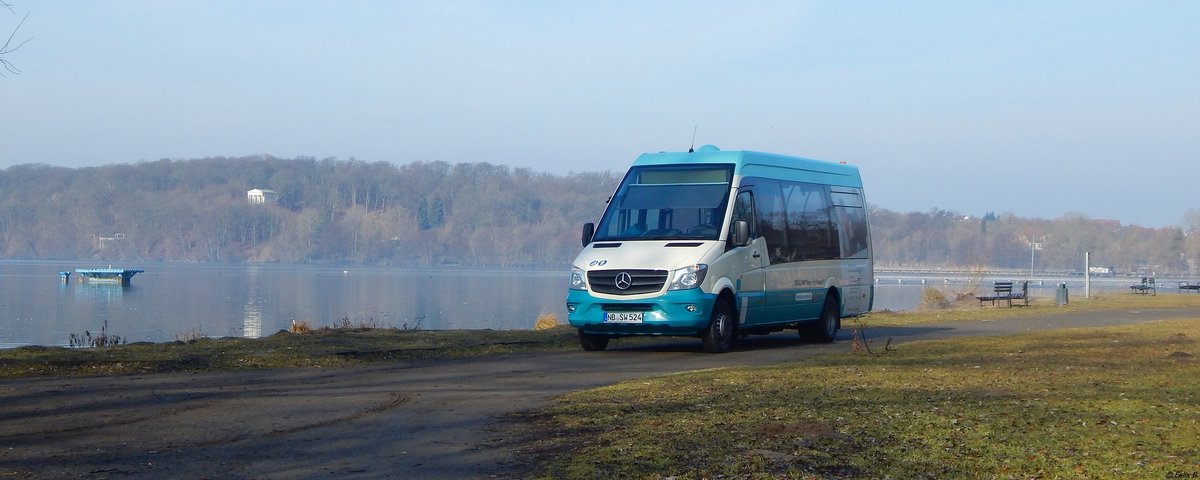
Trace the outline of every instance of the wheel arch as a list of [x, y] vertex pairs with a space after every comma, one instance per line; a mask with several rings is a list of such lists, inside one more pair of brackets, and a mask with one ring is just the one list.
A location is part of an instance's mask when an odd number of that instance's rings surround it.
[[714, 303], [714, 308], [717, 303], [723, 302], [727, 304], [732, 312], [736, 321], [735, 324], [735, 328], [741, 327], [742, 319], [742, 313], [739, 307], [739, 303], [737, 295], [733, 291], [732, 286], [727, 286], [721, 289]]

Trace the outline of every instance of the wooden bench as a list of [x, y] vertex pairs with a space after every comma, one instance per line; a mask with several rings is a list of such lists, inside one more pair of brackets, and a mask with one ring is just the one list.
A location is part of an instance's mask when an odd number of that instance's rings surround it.
[[1185, 291], [1190, 290], [1200, 294], [1200, 284], [1192, 284], [1188, 282], [1179, 282], [1179, 292], [1181, 293]]
[[1141, 277], [1141, 283], [1129, 286], [1134, 294], [1147, 294], [1156, 295], [1155, 279], [1152, 277]]
[[1026, 281], [1021, 284], [1021, 289], [1018, 293], [1013, 291], [1013, 282], [994, 282], [992, 295], [980, 296], [975, 296], [980, 302], [980, 307], [985, 302], [990, 302], [994, 306], [997, 301], [1005, 301], [1009, 307], [1013, 306], [1013, 300], [1023, 300], [1024, 305], [1028, 306], [1028, 282]]

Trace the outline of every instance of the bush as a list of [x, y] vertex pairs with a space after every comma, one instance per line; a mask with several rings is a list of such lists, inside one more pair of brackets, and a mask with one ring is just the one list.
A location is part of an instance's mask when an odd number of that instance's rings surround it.
[[922, 292], [921, 308], [927, 310], [943, 310], [949, 308], [951, 303], [944, 293], [940, 290], [934, 287], [925, 287]]
[[535, 323], [534, 330], [543, 330], [555, 328], [559, 324], [557, 316], [553, 313], [543, 312], [537, 318]]
[[293, 319], [290, 327], [288, 332], [295, 333], [305, 333], [311, 331], [312, 329], [308, 321], [303, 319], [298, 322]]

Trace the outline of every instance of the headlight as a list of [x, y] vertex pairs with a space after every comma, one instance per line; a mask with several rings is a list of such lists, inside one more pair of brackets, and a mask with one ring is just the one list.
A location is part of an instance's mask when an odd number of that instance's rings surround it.
[[674, 271], [671, 284], [668, 290], [680, 290], [698, 288], [703, 281], [707, 271], [707, 265], [703, 264], [696, 264]]
[[583, 270], [574, 266], [571, 271], [569, 285], [569, 289], [580, 290], [587, 290], [587, 284], [585, 274]]

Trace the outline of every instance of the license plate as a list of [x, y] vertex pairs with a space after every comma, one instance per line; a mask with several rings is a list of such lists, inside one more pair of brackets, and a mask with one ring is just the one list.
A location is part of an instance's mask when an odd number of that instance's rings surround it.
[[630, 323], [639, 324], [643, 322], [644, 312], [604, 312], [604, 323]]

